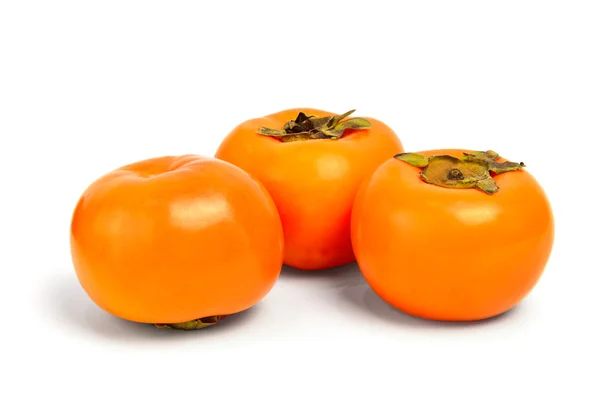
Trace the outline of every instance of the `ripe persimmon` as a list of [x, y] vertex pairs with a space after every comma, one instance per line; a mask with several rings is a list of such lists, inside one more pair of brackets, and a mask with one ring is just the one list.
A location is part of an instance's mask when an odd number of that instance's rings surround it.
[[136, 162], [119, 168], [94, 181], [83, 193], [74, 210], [71, 227], [71, 249], [74, 266], [79, 281], [92, 300], [105, 311], [127, 320], [181, 329], [194, 329], [214, 324], [224, 316], [246, 310], [261, 300], [275, 284], [282, 266], [283, 250], [283, 232], [276, 208], [270, 196], [261, 184], [239, 168], [221, 160], [193, 155], [159, 157]]
[[310, 108], [296, 108], [245, 121], [234, 128], [223, 141], [214, 156], [232, 163], [242, 168], [263, 183], [275, 202], [283, 224], [285, 244], [284, 264], [302, 270], [315, 270], [332, 268], [355, 261], [350, 238], [350, 219], [352, 203], [361, 181], [372, 173], [383, 161], [404, 150], [401, 142], [392, 129], [380, 121], [373, 118], [346, 118], [352, 111], [341, 115]]
[[485, 319], [505, 312], [520, 302], [536, 285], [544, 270], [550, 255], [554, 237], [554, 223], [550, 204], [541, 186], [530, 173], [523, 169], [524, 164], [502, 160], [494, 151], [480, 152], [453, 149], [399, 154], [385, 162], [362, 185], [355, 200], [352, 217], [352, 242], [360, 270], [373, 291], [391, 305], [409, 314], [427, 319], [460, 321]]

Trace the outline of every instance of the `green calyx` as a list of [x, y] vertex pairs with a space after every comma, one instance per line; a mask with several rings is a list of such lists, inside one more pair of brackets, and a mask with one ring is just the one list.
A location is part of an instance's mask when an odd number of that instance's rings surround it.
[[205, 328], [211, 326], [215, 324], [227, 316], [223, 315], [221, 316], [213, 316], [201, 318], [182, 323], [160, 324], [162, 323], [153, 324], [159, 328], [169, 328], [179, 330], [195, 330]]
[[419, 175], [421, 179], [427, 183], [447, 188], [456, 188], [460, 189], [475, 188], [489, 194], [497, 192], [499, 188], [490, 173], [500, 174], [521, 169], [526, 166], [523, 162], [497, 161], [500, 157], [496, 152], [490, 150], [486, 151], [476, 151], [464, 154], [460, 159], [449, 155], [440, 155], [426, 156], [416, 153], [402, 153], [393, 157], [416, 167], [423, 168]]
[[354, 109], [343, 114], [324, 117], [318, 117], [314, 115], [307, 115], [301, 111], [295, 120], [288, 121], [281, 130], [262, 127], [258, 129], [258, 133], [262, 135], [274, 137], [279, 139], [284, 142], [319, 139], [339, 139], [347, 129], [366, 129], [371, 127], [370, 122], [363, 118], [352, 118], [343, 120], [355, 111]]

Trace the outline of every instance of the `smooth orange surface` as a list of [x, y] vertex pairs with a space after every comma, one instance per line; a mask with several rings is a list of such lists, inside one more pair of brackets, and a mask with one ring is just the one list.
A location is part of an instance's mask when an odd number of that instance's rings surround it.
[[[476, 320], [498, 315], [513, 307], [527, 295], [540, 278], [550, 254], [553, 242], [554, 226], [550, 205], [541, 187], [527, 170], [509, 172], [494, 176], [500, 190], [491, 196], [475, 189], [448, 189], [424, 183], [418, 176], [420, 169], [393, 158], [385, 162], [361, 188], [355, 202], [352, 218], [352, 241], [359, 266], [367, 282], [379, 296], [392, 305], [410, 314], [428, 319], [447, 320]], [[423, 155], [448, 154], [460, 157], [464, 150], [421, 151]]]
[[372, 118], [364, 118], [371, 122], [372, 128], [363, 130], [347, 130], [339, 140], [324, 139], [289, 142], [282, 142], [275, 138], [259, 135], [256, 130], [262, 126], [281, 130], [286, 122], [295, 119], [299, 112], [321, 116], [335, 115], [330, 112], [307, 108], [298, 108], [286, 110], [263, 117], [246, 121], [235, 128], [224, 140], [215, 156], [239, 166], [261, 181], [274, 199], [282, 220], [285, 240], [285, 252], [284, 263], [295, 268], [309, 270], [325, 269], [343, 265], [354, 261], [350, 235], [350, 215], [354, 197], [362, 180], [369, 175], [384, 161], [403, 149], [401, 142], [393, 131], [383, 123]]
[[283, 236], [281, 224], [274, 204], [263, 186], [239, 168], [219, 160], [191, 155], [176, 157], [164, 157], [146, 160], [120, 168], [98, 179], [84, 192], [75, 209], [72, 221], [71, 244], [74, 266], [80, 282], [94, 302], [106, 311], [128, 320], [147, 323], [179, 323], [203, 317], [240, 312], [254, 305], [270, 291], [281, 271], [283, 254]]

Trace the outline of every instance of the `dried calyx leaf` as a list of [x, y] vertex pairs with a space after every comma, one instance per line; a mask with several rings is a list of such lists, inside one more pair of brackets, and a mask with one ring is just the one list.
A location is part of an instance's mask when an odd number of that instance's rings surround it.
[[220, 316], [213, 316], [201, 318], [186, 322], [180, 323], [162, 324], [158, 323], [153, 325], [159, 328], [169, 328], [179, 330], [195, 330], [205, 328], [211, 326], [215, 324], [226, 317], [224, 314]]
[[488, 161], [489, 170], [495, 173], [502, 173], [506, 172], [520, 169], [526, 165], [522, 162], [512, 162], [508, 161], [502, 162], [497, 162], [496, 160], [501, 157], [495, 151], [489, 150], [485, 152], [473, 152], [464, 154], [463, 158], [468, 160], [479, 159]]
[[492, 194], [500, 190], [490, 172], [498, 174], [522, 169], [525, 164], [507, 161], [498, 162], [499, 156], [496, 152], [489, 150], [484, 152], [478, 151], [463, 154], [461, 158], [448, 155], [440, 155], [426, 156], [416, 153], [402, 153], [394, 157], [416, 167], [423, 168], [420, 174], [421, 179], [428, 183], [447, 188], [476, 188], [488, 194]]
[[366, 129], [371, 127], [370, 122], [363, 118], [352, 118], [343, 120], [355, 111], [354, 109], [343, 114], [323, 117], [318, 117], [314, 115], [307, 115], [301, 111], [295, 120], [286, 122], [282, 130], [274, 129], [263, 127], [259, 128], [258, 133], [262, 135], [279, 138], [282, 142], [319, 139], [339, 139], [347, 129]]

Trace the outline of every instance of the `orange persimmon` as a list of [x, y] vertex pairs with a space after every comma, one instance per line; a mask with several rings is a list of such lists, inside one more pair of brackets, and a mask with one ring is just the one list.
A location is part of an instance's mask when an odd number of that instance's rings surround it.
[[373, 118], [347, 118], [353, 111], [341, 115], [310, 108], [296, 108], [245, 121], [234, 128], [223, 141], [214, 156], [232, 163], [242, 168], [263, 183], [275, 202], [283, 224], [285, 244], [284, 264], [302, 270], [318, 270], [340, 266], [355, 261], [350, 238], [350, 219], [352, 203], [361, 181], [372, 173], [382, 162], [403, 150], [401, 142], [392, 129], [380, 121]]
[[181, 329], [194, 329], [213, 324], [224, 316], [246, 310], [262, 299], [274, 285], [282, 268], [283, 248], [283, 232], [275, 205], [263, 186], [239, 168], [221, 160], [193, 155], [152, 158], [123, 166], [94, 181], [81, 196], [74, 210], [71, 227], [71, 249], [74, 266], [79, 281], [92, 300], [105, 311], [127, 320]]
[[542, 274], [550, 255], [554, 237], [554, 223], [550, 204], [541, 186], [522, 164], [506, 161], [492, 151], [483, 152], [452, 149], [400, 154], [382, 164], [362, 185], [355, 200], [352, 217], [352, 242], [360, 270], [375, 293], [391, 305], [409, 314], [427, 319], [460, 321], [484, 319], [503, 313], [519, 303], [535, 286]]

